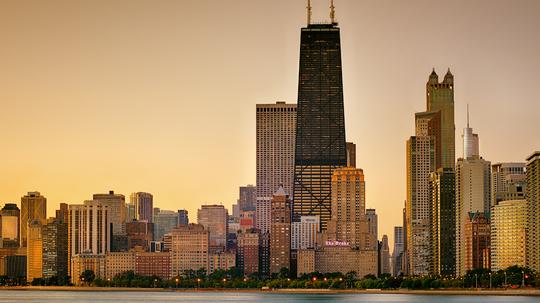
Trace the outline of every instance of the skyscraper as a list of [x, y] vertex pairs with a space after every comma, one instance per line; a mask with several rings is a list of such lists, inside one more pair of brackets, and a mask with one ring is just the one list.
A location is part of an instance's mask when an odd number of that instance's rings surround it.
[[42, 264], [43, 266], [42, 253], [43, 244], [42, 237], [42, 220], [34, 219], [28, 223], [27, 236], [27, 281], [32, 282], [34, 279], [42, 277]]
[[0, 247], [19, 247], [20, 243], [20, 211], [16, 204], [12, 203], [6, 203], [0, 211]]
[[458, 276], [465, 275], [465, 254], [467, 250], [464, 236], [465, 224], [469, 217], [469, 213], [483, 212], [490, 211], [491, 201], [490, 179], [491, 175], [490, 171], [491, 163], [478, 156], [473, 156], [472, 158], [464, 159], [458, 159], [456, 167], [456, 272]]
[[527, 237], [526, 242], [527, 262], [527, 266], [533, 270], [540, 271], [540, 151], [536, 151], [527, 158], [527, 168], [526, 172], [527, 178], [527, 182], [526, 199], [528, 203], [527, 206]]
[[380, 270], [381, 274], [391, 274], [390, 257], [388, 238], [388, 236], [387, 235], [383, 235], [381, 243], [381, 250], [380, 255], [381, 261], [380, 259], [381, 268]]
[[126, 208], [125, 203], [125, 196], [121, 194], [115, 194], [114, 191], [109, 191], [108, 194], [93, 194], [93, 200], [100, 202], [108, 207], [108, 212], [109, 222], [112, 223], [112, 227], [113, 237], [117, 235], [125, 235], [125, 224], [127, 216]]
[[455, 135], [454, 112], [454, 77], [450, 71], [449, 68], [442, 82], [438, 82], [438, 76], [433, 69], [426, 86], [427, 112], [440, 112], [440, 139], [436, 143], [437, 145], [441, 145], [440, 151], [441, 159], [441, 166], [444, 168], [454, 168], [455, 164]]
[[110, 251], [111, 245], [111, 230], [109, 218], [109, 206], [99, 201], [89, 200], [80, 205], [69, 205], [68, 226], [68, 238], [69, 244], [68, 248], [70, 257], [87, 252], [96, 255], [101, 255]]
[[526, 258], [525, 252], [526, 242], [527, 212], [527, 201], [523, 200], [510, 200], [500, 202], [492, 208], [491, 220], [491, 267], [492, 271], [499, 271], [515, 265], [520, 266], [525, 266]]
[[34, 220], [40, 220], [41, 223], [45, 223], [46, 217], [47, 199], [38, 192], [27, 192], [29, 193], [21, 198], [21, 213], [20, 228], [21, 246], [26, 248], [27, 242], [27, 229], [28, 223]]
[[[437, 203], [436, 207], [439, 209], [441, 205], [449, 205], [453, 202], [444, 200], [453, 196], [454, 187], [435, 192], [442, 195], [433, 198], [434, 191], [430, 190], [430, 175], [440, 169], [446, 169], [449, 173], [455, 169], [455, 136], [454, 113], [454, 79], [449, 69], [443, 81], [439, 82], [438, 74], [433, 70], [426, 84], [426, 112], [416, 113], [415, 118], [415, 134], [407, 142], [407, 184], [406, 223], [405, 227], [406, 233], [407, 262], [409, 267], [408, 274], [428, 274], [434, 271], [434, 261], [439, 262], [440, 256], [433, 256], [440, 251], [432, 251], [436, 248], [432, 243], [432, 233], [437, 231], [433, 229], [433, 201]], [[440, 220], [447, 221], [445, 217]]]
[[271, 221], [271, 202], [273, 194], [281, 185], [287, 193], [293, 193], [295, 139], [297, 115], [297, 105], [283, 102], [277, 102], [273, 104], [257, 104], [256, 109], [256, 201], [255, 227], [260, 231], [257, 238], [261, 243], [260, 254], [261, 262], [257, 269], [263, 276], [268, 276], [270, 263], [269, 236]]
[[271, 210], [270, 250], [270, 274], [279, 273], [282, 268], [290, 269], [291, 257], [290, 259], [291, 247], [291, 221], [290, 200], [288, 195], [281, 186], [273, 195]]
[[430, 175], [430, 186], [432, 205], [431, 223], [432, 229], [431, 233], [432, 251], [432, 261], [430, 271], [435, 274], [445, 276], [454, 276], [456, 271], [456, 237], [456, 218], [455, 173], [453, 169], [449, 168], [441, 168]]
[[463, 158], [465, 159], [470, 158], [474, 156], [478, 156], [479, 154], [479, 138], [477, 134], [473, 133], [473, 129], [469, 127], [469, 108], [467, 105], [467, 127], [464, 129], [462, 137], [463, 141]]
[[[363, 170], [351, 167], [335, 169], [332, 178], [332, 214], [327, 226], [326, 235], [327, 240], [348, 242], [351, 247], [361, 249], [371, 249], [370, 245], [373, 241], [372, 236], [365, 208], [365, 182]], [[376, 221], [376, 214], [370, 212], [370, 219]]]
[[328, 222], [331, 218], [331, 179], [334, 169], [347, 166], [347, 152], [345, 138], [345, 130], [343, 86], [340, 36], [340, 29], [335, 21], [333, 4], [331, 8], [331, 21], [327, 24], [310, 24], [311, 8], [309, 4], [308, 9], [308, 25], [301, 29], [297, 124], [296, 133], [293, 208], [293, 219], [298, 221], [301, 216], [310, 215], [320, 215], [321, 229], [325, 230]]
[[395, 276], [399, 276], [402, 272], [402, 261], [404, 249], [404, 232], [402, 226], [394, 226], [394, 246], [392, 256], [392, 261], [393, 259], [392, 266], [393, 264], [392, 275]]
[[197, 214], [197, 223], [204, 226], [205, 230], [209, 232], [209, 245], [210, 249], [216, 249], [225, 250], [227, 241], [228, 223], [228, 218], [227, 209], [222, 205], [202, 205]]
[[378, 216], [375, 209], [366, 209], [366, 212], [365, 212], [368, 223], [368, 229], [369, 237], [368, 239], [369, 243], [366, 243], [366, 249], [377, 249], [378, 237]]
[[356, 167], [356, 144], [355, 144], [351, 142], [346, 142], [347, 154], [347, 167]]
[[272, 195], [281, 185], [287, 193], [293, 193], [294, 159], [294, 149], [296, 129], [297, 108], [296, 104], [287, 104], [284, 102], [277, 102], [274, 104], [256, 104], [256, 111], [256, 226], [262, 233], [267, 233], [270, 228], [270, 212]]
[[246, 277], [252, 274], [256, 273], [260, 273], [259, 263], [260, 243], [259, 231], [257, 229], [253, 229], [238, 234], [237, 265], [238, 267]]
[[153, 204], [153, 195], [149, 193], [143, 192], [138, 192], [130, 194], [130, 201], [131, 205], [134, 205], [135, 219], [142, 221], [146, 221], [152, 224]]
[[238, 210], [242, 211], [255, 210], [257, 194], [256, 189], [256, 187], [252, 185], [248, 185], [246, 186], [241, 186], [239, 189], [239, 195], [238, 204], [240, 209]]
[[490, 267], [491, 242], [490, 219], [490, 212], [478, 212], [474, 213], [469, 213], [469, 217], [465, 225], [464, 234], [463, 236], [465, 240], [465, 257], [464, 262], [465, 272], [474, 269], [489, 269]]
[[64, 278], [68, 276], [68, 263], [70, 259], [68, 255], [68, 223], [61, 218], [49, 218], [46, 223], [42, 228], [42, 271], [44, 279], [53, 277]]

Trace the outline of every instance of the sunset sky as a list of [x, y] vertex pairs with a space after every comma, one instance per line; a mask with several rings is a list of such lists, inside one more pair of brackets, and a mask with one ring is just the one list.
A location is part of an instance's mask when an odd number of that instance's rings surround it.
[[[17, 202], [28, 191], [39, 191], [48, 198], [48, 216], [52, 215], [60, 202], [79, 203], [97, 193], [114, 190], [127, 196], [136, 190], [154, 193], [154, 205], [166, 209], [189, 209], [191, 221], [196, 221], [196, 208], [205, 203], [222, 203], [229, 208], [237, 199], [239, 185], [255, 184], [255, 104], [281, 100], [296, 104], [300, 29], [305, 23], [305, 1], [301, 0], [127, 0], [49, 1], [3, 0], [0, 4], [0, 203]], [[366, 174], [367, 207], [376, 208], [379, 215], [379, 237], [386, 233], [393, 239], [393, 226], [402, 224], [401, 212], [405, 197], [405, 140], [414, 133], [414, 112], [425, 111], [425, 84], [433, 66], [442, 78], [448, 67], [455, 75], [456, 127], [456, 156], [461, 156], [461, 134], [466, 122], [466, 103], [471, 105], [471, 126], [480, 137], [480, 154], [491, 162], [520, 161], [540, 147], [540, 58], [540, 1], [476, 0], [441, 1], [335, 0], [337, 17], [342, 31], [342, 49], [347, 140], [357, 143], [357, 164]], [[314, 20], [327, 20], [327, 0], [314, 0]]]

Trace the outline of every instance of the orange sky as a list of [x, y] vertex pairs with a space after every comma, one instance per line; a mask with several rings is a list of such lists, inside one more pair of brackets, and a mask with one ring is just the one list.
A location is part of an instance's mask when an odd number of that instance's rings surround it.
[[[190, 0], [135, 0], [49, 1], [5, 0], [0, 2], [0, 203], [17, 202], [28, 191], [38, 190], [48, 198], [50, 216], [60, 202], [79, 203], [97, 193], [113, 189], [128, 196], [132, 191], [147, 191], [154, 194], [156, 206], [168, 209], [188, 208], [192, 222], [196, 220], [196, 208], [203, 203], [222, 203], [228, 207], [236, 200], [239, 185], [255, 183], [255, 104], [281, 100], [296, 102], [300, 29], [305, 23], [305, 1], [279, 0]], [[378, 234], [388, 233], [391, 239], [393, 225], [401, 225], [401, 210], [405, 196], [405, 140], [414, 133], [414, 112], [425, 110], [425, 83], [433, 66], [442, 75], [449, 66], [455, 75], [457, 156], [461, 155], [461, 133], [465, 123], [466, 103], [471, 106], [471, 125], [480, 136], [481, 154], [490, 161], [521, 161], [534, 150], [540, 149], [540, 98], [537, 92], [540, 63], [539, 13], [540, 1], [470, 0], [446, 1], [336, 0], [337, 16], [341, 26], [347, 139], [357, 144], [357, 162], [366, 174], [368, 207], [378, 209], [380, 226]], [[314, 0], [315, 20], [327, 18], [326, 0]]]

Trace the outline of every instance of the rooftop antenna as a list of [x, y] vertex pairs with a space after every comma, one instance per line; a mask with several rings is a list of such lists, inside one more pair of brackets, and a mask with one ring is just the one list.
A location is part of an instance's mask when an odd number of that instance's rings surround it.
[[469, 104], [467, 104], [467, 128], [471, 128], [469, 126]]
[[331, 24], [336, 24], [335, 19], [335, 11], [334, 0], [330, 0], [330, 14]]
[[307, 3], [307, 25], [309, 26], [311, 23], [312, 11], [311, 0], [308, 0]]

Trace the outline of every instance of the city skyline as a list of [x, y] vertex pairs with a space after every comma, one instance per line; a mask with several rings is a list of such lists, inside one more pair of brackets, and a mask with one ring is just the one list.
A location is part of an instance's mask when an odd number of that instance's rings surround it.
[[[0, 79], [6, 85], [0, 92], [3, 108], [0, 117], [0, 139], [5, 145], [2, 152], [4, 174], [0, 178], [0, 203], [19, 202], [27, 192], [38, 191], [47, 198], [47, 216], [52, 216], [60, 203], [81, 204], [95, 193], [105, 193], [110, 190], [126, 195], [139, 191], [153, 193], [156, 207], [173, 210], [186, 208], [193, 218], [200, 205], [222, 203], [230, 210], [238, 197], [238, 186], [255, 183], [255, 104], [283, 102], [296, 103], [298, 64], [299, 27], [305, 26], [305, 2], [238, 1], [235, 5], [207, 1], [167, 3], [148, 11], [149, 2], [130, 2], [130, 10], [124, 12], [123, 2], [108, 5], [111, 15], [100, 15], [106, 2], [56, 5], [52, 2], [29, 7], [14, 2], [1, 4], [0, 19], [8, 25], [0, 27], [7, 46], [0, 51], [0, 61], [6, 68]], [[482, 138], [482, 155], [491, 162], [521, 162], [540, 145], [534, 117], [540, 110], [534, 94], [535, 74], [540, 66], [534, 55], [540, 51], [538, 42], [530, 39], [540, 23], [535, 16], [539, 3], [523, 1], [529, 5], [508, 8], [503, 2], [489, 1], [490, 12], [483, 10], [488, 1], [446, 3], [417, 1], [417, 13], [405, 4], [382, 2], [368, 6], [363, 1], [336, 1], [338, 20], [342, 29], [346, 133], [348, 142], [357, 143], [357, 166], [366, 173], [366, 208], [376, 208], [379, 216], [379, 235], [387, 234], [393, 240], [393, 227], [401, 224], [401, 213], [393, 211], [405, 201], [405, 170], [404, 141], [413, 131], [412, 114], [422, 110], [425, 104], [424, 87], [426, 78], [433, 66], [442, 75], [448, 66], [456, 76], [456, 150], [461, 150], [459, 131], [466, 126], [466, 103], [471, 105], [471, 126]], [[315, 1], [314, 20], [325, 19], [327, 1]], [[243, 37], [227, 34], [217, 38], [211, 30], [219, 26], [229, 32], [239, 28]], [[196, 35], [186, 32], [186, 26], [197, 22]], [[205, 167], [212, 167], [216, 177], [208, 178]], [[512, 148], [498, 148], [502, 140]], [[185, 40], [197, 46], [192, 49], [185, 46]], [[97, 25], [93, 19], [97, 14], [102, 22]], [[197, 58], [201, 65], [191, 62], [190, 56]], [[257, 35], [260, 31], [268, 32], [263, 39]], [[210, 72], [219, 68], [221, 77]], [[141, 19], [149, 11], [149, 19]]]

